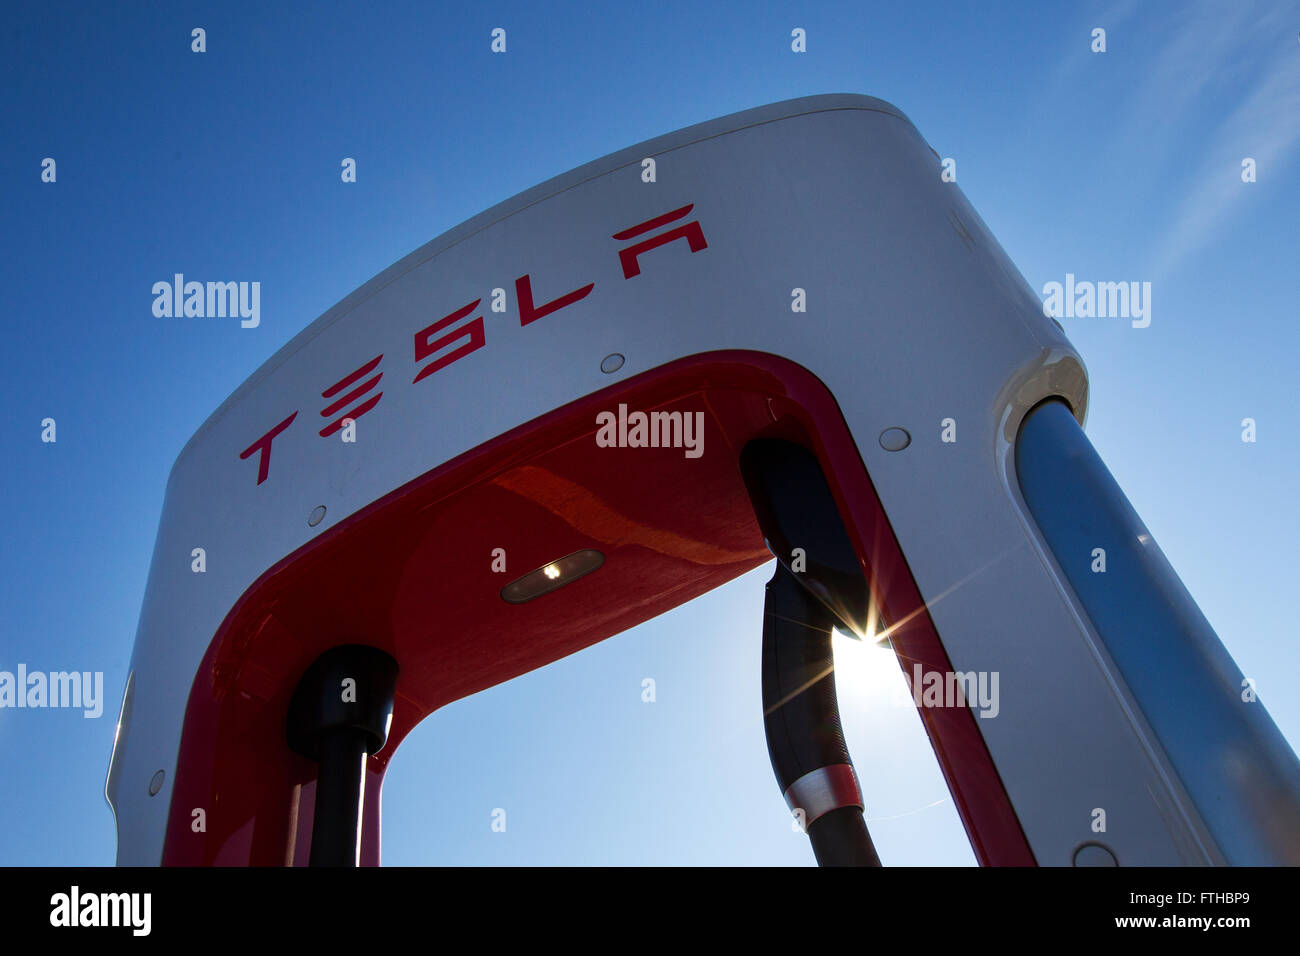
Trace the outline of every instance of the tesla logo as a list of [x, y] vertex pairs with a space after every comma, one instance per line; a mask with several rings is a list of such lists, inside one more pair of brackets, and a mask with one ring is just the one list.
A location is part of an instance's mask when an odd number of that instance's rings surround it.
[[561, 296], [537, 309], [534, 305], [530, 276], [526, 274], [516, 280], [516, 290], [519, 307], [521, 326], [526, 325], [585, 298], [594, 289], [594, 283], [589, 283], [579, 289]]
[[[411, 383], [417, 383], [487, 344], [484, 316], [474, 314], [482, 301], [480, 297], [413, 333], [414, 361], [419, 366]], [[684, 239], [691, 254], [708, 248], [699, 220], [690, 220], [658, 233], [654, 232], [689, 215], [693, 208], [692, 203], [614, 233], [611, 238], [622, 242], [646, 236], [618, 251], [619, 260], [625, 281], [641, 274], [641, 257], [657, 248]], [[318, 414], [329, 421], [318, 433], [327, 438], [343, 427], [344, 419], [356, 419], [375, 408], [384, 394], [376, 391], [384, 372], [376, 372], [384, 353], [380, 353], [321, 392], [328, 403]], [[532, 275], [527, 273], [514, 280], [521, 328], [586, 299], [596, 285], [592, 281], [540, 304], [536, 303]], [[241, 461], [258, 454], [257, 485], [264, 483], [269, 476], [272, 441], [293, 424], [297, 409], [239, 454]]]
[[[376, 387], [384, 374], [380, 372], [343, 395], [320, 412], [320, 416], [328, 418]], [[329, 399], [349, 388], [376, 368], [383, 357], [382, 353], [320, 393], [323, 398]], [[380, 392], [346, 412], [319, 431], [320, 437], [328, 437], [343, 427], [343, 419], [350, 418], [354, 420], [374, 408], [384, 393]]]
[[[692, 254], [708, 247], [697, 219], [650, 238], [620, 251], [619, 256], [625, 279], [629, 279], [640, 274], [639, 255], [678, 239], [686, 238]], [[615, 240], [627, 240], [651, 231], [685, 216], [692, 210], [693, 203], [613, 234]]]
[[257, 485], [263, 483], [269, 475], [271, 444], [274, 438], [291, 425], [297, 414], [296, 410], [239, 454], [241, 459], [248, 459], [255, 451], [259, 452]]
[[484, 322], [482, 316], [478, 316], [462, 327], [432, 340], [431, 336], [464, 318], [476, 309], [482, 299], [477, 299], [416, 333], [414, 339], [415, 360], [419, 362], [431, 357], [441, 349], [463, 337], [467, 339], [462, 345], [421, 369], [412, 381], [417, 382], [484, 345], [485, 341]]

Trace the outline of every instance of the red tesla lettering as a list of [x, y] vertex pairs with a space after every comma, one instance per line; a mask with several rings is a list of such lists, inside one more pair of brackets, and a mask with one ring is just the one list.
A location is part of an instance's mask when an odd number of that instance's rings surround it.
[[261, 437], [240, 454], [241, 460], [246, 459], [256, 451], [260, 451], [259, 464], [259, 470], [257, 484], [263, 483], [268, 476], [271, 445], [273, 439], [288, 427], [296, 417], [297, 410]]
[[429, 339], [436, 333], [470, 314], [479, 304], [482, 299], [478, 299], [416, 333], [414, 337], [415, 360], [418, 362], [428, 358], [447, 345], [462, 337], [468, 337], [467, 342], [421, 369], [412, 381], [417, 382], [486, 344], [483, 318], [479, 315], [466, 325], [436, 339]]
[[[320, 412], [321, 416], [327, 418], [351, 403], [376, 386], [384, 374], [380, 372], [333, 402]], [[355, 420], [376, 406], [384, 393], [380, 392], [346, 412], [319, 432], [322, 437], [328, 437], [342, 428], [344, 419], [350, 418]], [[328, 399], [351, 386], [376, 368], [383, 357], [382, 353], [321, 393], [322, 397]]]
[[[643, 253], [681, 238], [686, 238], [692, 254], [708, 247], [698, 220], [693, 220], [661, 234], [651, 237], [620, 251], [619, 255], [626, 280], [641, 273], [638, 257]], [[616, 233], [612, 237], [619, 241], [630, 239], [686, 216], [693, 208], [692, 203]]]
[[594, 287], [594, 283], [590, 283], [581, 288], [555, 299], [539, 308], [534, 307], [530, 276], [526, 274], [515, 281], [520, 314], [520, 325], [523, 326], [579, 301], [588, 295]]

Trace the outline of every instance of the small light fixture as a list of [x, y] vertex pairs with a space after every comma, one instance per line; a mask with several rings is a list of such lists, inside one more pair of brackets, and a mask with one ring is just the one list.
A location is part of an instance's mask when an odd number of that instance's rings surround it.
[[502, 599], [511, 604], [520, 604], [555, 590], [601, 567], [605, 559], [602, 553], [593, 549], [585, 549], [570, 554], [547, 564], [507, 584], [500, 592]]

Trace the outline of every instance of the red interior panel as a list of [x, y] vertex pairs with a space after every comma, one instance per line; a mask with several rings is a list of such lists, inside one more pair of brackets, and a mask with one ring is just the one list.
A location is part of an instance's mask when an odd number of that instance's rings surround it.
[[[287, 749], [283, 726], [289, 697], [303, 671], [322, 651], [341, 643], [369, 643], [390, 653], [400, 665], [393, 725], [385, 748], [369, 760], [362, 863], [379, 863], [379, 799], [384, 767], [404, 736], [429, 713], [450, 702], [539, 667], [664, 613], [769, 560], [740, 474], [738, 449], [757, 435], [797, 440], [819, 455], [878, 600], [891, 622], [907, 621], [891, 637], [902, 659], [929, 669], [951, 669], [838, 408], [821, 381], [790, 361], [754, 352], [717, 352], [687, 358], [636, 376], [549, 413], [430, 471], [326, 531], [262, 575], [238, 601], [215, 636], [191, 688], [164, 853], [165, 864], [301, 865], [307, 860], [315, 765]], [[981, 862], [1034, 862], [969, 710], [921, 710]], [[703, 412], [703, 455], [690, 459], [683, 448], [607, 448], [596, 443], [597, 413], [616, 412], [621, 402], [631, 411]], [[607, 560], [597, 571], [524, 604], [509, 604], [499, 596], [503, 585], [553, 560], [584, 548], [600, 550]], [[194, 834], [189, 823], [191, 807], [207, 807], [207, 832]], [[492, 571], [495, 548], [506, 551], [506, 573]]]

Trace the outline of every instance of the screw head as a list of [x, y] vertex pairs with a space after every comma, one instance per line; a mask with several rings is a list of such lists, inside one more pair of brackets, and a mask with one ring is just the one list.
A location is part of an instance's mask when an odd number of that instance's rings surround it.
[[1073, 866], [1078, 867], [1115, 867], [1119, 865], [1117, 860], [1111, 851], [1103, 845], [1096, 843], [1087, 843], [1077, 848], [1073, 858]]
[[910, 434], [904, 429], [897, 427], [893, 427], [883, 430], [879, 437], [880, 446], [888, 451], [900, 451], [909, 446], [911, 439]]
[[149, 796], [155, 796], [161, 789], [164, 781], [165, 775], [163, 770], [158, 770], [153, 776], [149, 784]]
[[308, 520], [309, 527], [315, 527], [322, 521], [326, 513], [326, 507], [323, 505], [319, 505], [310, 512]]
[[600, 364], [601, 371], [608, 374], [618, 371], [623, 365], [625, 361], [625, 356], [619, 353], [612, 353], [604, 358]]

